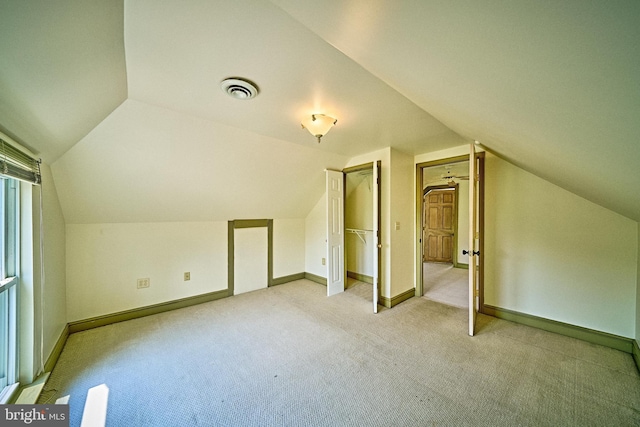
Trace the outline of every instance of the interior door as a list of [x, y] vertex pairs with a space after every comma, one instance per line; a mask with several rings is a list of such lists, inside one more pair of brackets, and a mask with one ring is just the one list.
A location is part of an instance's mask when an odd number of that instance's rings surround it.
[[469, 175], [469, 268], [469, 335], [473, 336], [475, 332], [475, 327], [478, 308], [477, 299], [477, 269], [479, 250], [476, 249], [478, 216], [478, 206], [477, 202], [478, 184], [478, 178], [477, 163], [474, 143], [470, 143], [470, 150]]
[[456, 193], [454, 188], [449, 190], [432, 190], [425, 195], [424, 211], [425, 225], [425, 261], [432, 262], [453, 262], [453, 242], [455, 230], [454, 226], [455, 222], [455, 199]]
[[339, 171], [326, 170], [326, 182], [327, 236], [327, 295], [331, 296], [344, 291], [345, 285], [344, 246], [345, 248], [344, 225], [344, 176], [343, 172]]
[[380, 270], [381, 250], [382, 246], [380, 242], [380, 161], [374, 163], [373, 168], [372, 190], [373, 194], [373, 267], [373, 312], [378, 313], [378, 304], [380, 292], [380, 284], [379, 280], [380, 274]]

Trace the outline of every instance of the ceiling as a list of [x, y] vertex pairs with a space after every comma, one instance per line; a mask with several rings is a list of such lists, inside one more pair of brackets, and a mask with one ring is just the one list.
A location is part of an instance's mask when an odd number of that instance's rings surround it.
[[[110, 179], [78, 185], [88, 162], [119, 162], [124, 152], [133, 153], [127, 164], [142, 162], [152, 149], [166, 163], [153, 163], [147, 172], [161, 183], [171, 157], [182, 145], [181, 134], [190, 137], [188, 148], [202, 154], [243, 143], [248, 154], [284, 163], [279, 169], [258, 161], [242, 173], [225, 169], [225, 176], [211, 169], [178, 182], [193, 189], [192, 198], [179, 194], [185, 206], [195, 206], [204, 198], [233, 199], [232, 193], [215, 193], [195, 180], [258, 182], [268, 173], [279, 183], [300, 175], [318, 185], [327, 164], [344, 165], [349, 157], [389, 147], [414, 155], [479, 140], [486, 148], [529, 171], [576, 194], [640, 222], [640, 25], [640, 1], [617, 1], [615, 8], [606, 2], [498, 0], [349, 1], [323, 0], [154, 1], [10, 0], [0, 5], [0, 129], [51, 164], [67, 222], [202, 219], [200, 214], [149, 215], [144, 208], [153, 198], [111, 189], [109, 184], [139, 180], [138, 172], [123, 167]], [[220, 80], [234, 76], [247, 77], [258, 84], [261, 93], [250, 102], [230, 99], [219, 88]], [[298, 123], [313, 112], [336, 116], [338, 123], [319, 144]], [[311, 209], [321, 190], [310, 190], [302, 205], [283, 193], [284, 211], [259, 213], [285, 215]], [[120, 196], [133, 204], [107, 216], [106, 207]], [[167, 137], [161, 138], [150, 126], [159, 128], [163, 117], [168, 117]], [[271, 147], [293, 153], [285, 160], [269, 155]], [[89, 196], [91, 184], [100, 185], [102, 196]], [[208, 203], [208, 218], [221, 207]], [[147, 189], [155, 195], [160, 187]]]

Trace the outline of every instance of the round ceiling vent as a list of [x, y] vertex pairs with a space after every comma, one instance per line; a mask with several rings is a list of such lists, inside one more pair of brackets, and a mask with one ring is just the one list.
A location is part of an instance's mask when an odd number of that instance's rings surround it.
[[236, 99], [247, 100], [255, 97], [258, 93], [258, 89], [256, 85], [249, 81], [244, 79], [238, 78], [229, 78], [221, 81], [221, 86], [222, 90], [232, 97]]

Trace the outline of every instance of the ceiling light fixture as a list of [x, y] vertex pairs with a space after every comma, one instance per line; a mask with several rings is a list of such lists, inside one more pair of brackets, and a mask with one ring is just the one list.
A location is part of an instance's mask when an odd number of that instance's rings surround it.
[[337, 123], [337, 119], [331, 117], [323, 114], [312, 114], [310, 118], [304, 119], [301, 124], [302, 128], [307, 129], [311, 134], [317, 138], [318, 143], [320, 143], [323, 136]]
[[242, 78], [235, 77], [225, 79], [220, 83], [222, 90], [230, 96], [236, 99], [245, 100], [251, 99], [255, 97], [259, 93], [257, 86], [253, 83], [247, 80]]

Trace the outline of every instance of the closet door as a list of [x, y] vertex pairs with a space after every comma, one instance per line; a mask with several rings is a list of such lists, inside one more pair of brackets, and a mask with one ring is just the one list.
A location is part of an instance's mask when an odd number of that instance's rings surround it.
[[474, 143], [470, 143], [470, 150], [469, 175], [469, 264], [469, 335], [473, 336], [475, 332], [475, 326], [478, 308], [477, 301], [478, 290], [477, 289], [477, 271], [478, 257], [480, 254], [477, 244], [478, 205], [477, 201], [478, 183], [477, 161]]
[[380, 242], [380, 161], [373, 163], [373, 177], [372, 182], [373, 204], [372, 208], [373, 210], [373, 276], [373, 312], [377, 314], [378, 308], [378, 304], [380, 292], [380, 280], [381, 250], [382, 246]]
[[327, 226], [326, 238], [327, 244], [327, 295], [330, 296], [339, 293], [344, 292], [345, 284], [345, 280], [344, 249], [345, 245], [344, 232], [344, 176], [343, 172], [339, 171], [326, 170], [326, 192]]

